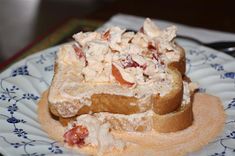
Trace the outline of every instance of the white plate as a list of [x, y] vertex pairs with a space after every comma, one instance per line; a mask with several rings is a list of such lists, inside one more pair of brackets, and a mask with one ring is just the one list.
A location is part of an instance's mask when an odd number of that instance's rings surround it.
[[[70, 151], [66, 150], [53, 140], [49, 139], [46, 133], [42, 131], [37, 119], [37, 103], [43, 91], [47, 89], [51, 81], [53, 74], [53, 66], [57, 47], [47, 49], [29, 57], [15, 64], [5, 71], [0, 74], [0, 152], [5, 155], [12, 156], [22, 155], [33, 156], [51, 155], [58, 154], [71, 155]], [[185, 42], [180, 42], [186, 50], [187, 60], [187, 74], [191, 77], [193, 81], [198, 82], [201, 87], [200, 90], [203, 92], [207, 92], [220, 97], [224, 104], [224, 108], [227, 115], [227, 119], [223, 133], [206, 147], [198, 152], [189, 155], [235, 155], [235, 59], [224, 54], [205, 47], [199, 46]]]

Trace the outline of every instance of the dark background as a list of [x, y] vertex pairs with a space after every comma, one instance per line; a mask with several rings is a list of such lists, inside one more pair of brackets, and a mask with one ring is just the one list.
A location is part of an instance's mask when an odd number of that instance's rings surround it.
[[117, 13], [123, 13], [166, 20], [204, 28], [220, 30], [222, 31], [235, 32], [235, 11], [233, 1], [219, 0], [196, 0], [192, 1], [186, 0], [176, 0], [172, 1], [168, 0], [0, 0], [0, 63], [8, 58], [33, 41], [38, 36], [42, 34], [59, 23], [70, 17], [85, 18], [94, 19], [104, 21], [108, 20], [113, 15]]

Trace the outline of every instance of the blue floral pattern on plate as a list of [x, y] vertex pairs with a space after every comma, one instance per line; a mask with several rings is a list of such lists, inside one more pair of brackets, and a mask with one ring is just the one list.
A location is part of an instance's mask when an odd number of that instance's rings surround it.
[[[43, 91], [47, 89], [51, 81], [53, 75], [54, 61], [58, 47], [59, 46], [47, 49], [37, 54], [31, 56], [15, 64], [5, 71], [0, 76], [0, 133], [0, 149], [4, 154], [9, 155], [34, 156], [41, 156], [55, 154], [69, 154], [70, 151], [68, 151], [55, 141], [48, 138], [47, 134], [41, 129], [37, 119], [37, 103]], [[227, 114], [227, 119], [223, 133], [207, 146], [204, 149], [189, 155], [208, 155], [212, 156], [235, 155], [235, 114], [235, 63], [234, 58], [207, 48], [182, 42], [183, 47], [186, 49], [187, 63], [187, 73], [192, 79], [194, 81], [199, 83], [201, 92], [207, 92], [219, 96], [223, 102], [225, 111]]]

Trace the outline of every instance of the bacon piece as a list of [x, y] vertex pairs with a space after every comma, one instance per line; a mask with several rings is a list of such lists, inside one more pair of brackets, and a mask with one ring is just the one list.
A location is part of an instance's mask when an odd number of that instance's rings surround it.
[[129, 87], [130, 87], [134, 85], [134, 83], [129, 82], [124, 79], [123, 78], [120, 72], [116, 66], [112, 64], [112, 74], [116, 80], [117, 81], [122, 85]]
[[63, 136], [65, 140], [64, 141], [70, 146], [78, 145], [76, 146], [80, 147], [85, 144], [84, 140], [89, 134], [88, 130], [87, 128], [82, 126], [83, 125], [79, 125], [75, 126], [64, 134]]

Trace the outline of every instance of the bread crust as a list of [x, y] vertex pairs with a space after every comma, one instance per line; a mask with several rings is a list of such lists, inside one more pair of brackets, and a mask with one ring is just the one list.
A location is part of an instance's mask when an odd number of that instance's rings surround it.
[[159, 116], [161, 115], [155, 115], [153, 118], [153, 126], [156, 131], [161, 132], [167, 133], [170, 132], [174, 132], [185, 129], [191, 125], [193, 121], [193, 117], [192, 106], [191, 101], [190, 103], [183, 107], [178, 111], [173, 112], [165, 115]]
[[170, 63], [169, 65], [168, 63], [168, 67], [171, 67], [169, 68], [173, 67], [177, 69], [182, 75], [184, 75], [186, 70], [186, 62], [185, 51], [180, 45], [176, 44], [176, 47], [179, 52], [180, 55], [179, 60], [180, 61], [175, 61]]
[[173, 84], [172, 91], [167, 94], [166, 95], [161, 97], [157, 96], [154, 96], [152, 99], [153, 109], [156, 114], [160, 114], [161, 115], [169, 113], [179, 108], [182, 102], [183, 94], [183, 84], [182, 77], [178, 70], [174, 68], [171, 67], [170, 73], [172, 72], [172, 74], [171, 74], [174, 78], [173, 79], [175, 80]]

